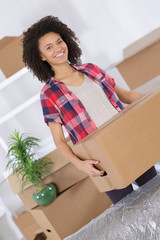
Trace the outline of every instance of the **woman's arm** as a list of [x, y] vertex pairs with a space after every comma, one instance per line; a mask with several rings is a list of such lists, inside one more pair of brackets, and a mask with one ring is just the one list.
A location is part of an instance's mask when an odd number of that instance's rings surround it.
[[99, 163], [99, 161], [91, 160], [86, 160], [84, 161], [79, 159], [73, 152], [69, 145], [68, 145], [64, 136], [63, 130], [61, 124], [57, 123], [50, 122], [49, 125], [52, 135], [54, 142], [57, 148], [61, 154], [73, 164], [80, 170], [86, 173], [90, 176], [100, 176], [104, 174], [104, 171], [97, 170], [94, 166], [95, 165]]
[[128, 104], [132, 103], [133, 102], [137, 99], [141, 97], [142, 95], [141, 93], [134, 91], [126, 90], [117, 85], [115, 85], [114, 89], [119, 98], [121, 102]]

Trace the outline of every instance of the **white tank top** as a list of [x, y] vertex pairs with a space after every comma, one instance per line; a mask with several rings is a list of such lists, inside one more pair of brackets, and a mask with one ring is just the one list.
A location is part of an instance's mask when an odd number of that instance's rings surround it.
[[86, 110], [97, 127], [101, 126], [103, 124], [119, 112], [113, 107], [108, 98], [100, 86], [88, 77], [85, 75], [83, 76], [85, 76], [83, 84], [79, 86], [67, 86], [68, 89], [81, 101], [84, 106]]

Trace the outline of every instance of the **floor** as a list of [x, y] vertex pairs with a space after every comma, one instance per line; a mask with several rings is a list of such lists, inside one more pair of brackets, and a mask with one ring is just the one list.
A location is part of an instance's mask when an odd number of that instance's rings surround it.
[[160, 185], [160, 172], [158, 172], [158, 175], [151, 180], [140, 188], [138, 188], [125, 198], [115, 205], [108, 209], [100, 215], [71, 236], [64, 239], [67, 240], [118, 240], [116, 239], [125, 240], [160, 240]]

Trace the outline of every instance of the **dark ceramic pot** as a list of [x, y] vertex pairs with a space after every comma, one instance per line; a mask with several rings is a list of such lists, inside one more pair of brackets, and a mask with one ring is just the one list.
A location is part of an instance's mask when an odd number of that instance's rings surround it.
[[56, 190], [54, 185], [50, 184], [46, 186], [45, 185], [44, 190], [43, 188], [40, 192], [33, 194], [33, 199], [37, 204], [42, 206], [46, 206], [53, 202], [56, 198], [57, 195]]

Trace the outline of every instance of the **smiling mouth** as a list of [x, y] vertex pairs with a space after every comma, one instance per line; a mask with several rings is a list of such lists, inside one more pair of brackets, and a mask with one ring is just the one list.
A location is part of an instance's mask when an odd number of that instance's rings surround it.
[[64, 52], [61, 53], [55, 56], [57, 58], [62, 56], [63, 54], [64, 56]]

